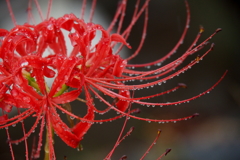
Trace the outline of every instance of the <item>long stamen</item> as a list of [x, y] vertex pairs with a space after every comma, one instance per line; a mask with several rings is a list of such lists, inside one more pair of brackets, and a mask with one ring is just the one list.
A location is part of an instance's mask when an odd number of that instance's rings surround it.
[[33, 24], [36, 24], [36, 22], [33, 16], [32, 11], [32, 0], [29, 0], [28, 5], [27, 11], [28, 13], [28, 20], [27, 20], [29, 24], [31, 20]]
[[13, 153], [12, 144], [10, 141], [11, 140], [9, 132], [8, 127], [6, 128], [5, 126], [5, 128], [7, 135], [8, 140], [7, 141], [9, 145], [11, 154], [12, 160], [15, 160], [14, 151]]
[[12, 21], [15, 27], [16, 25], [17, 27], [17, 23], [11, 6], [10, 0], [6, 0], [9, 12], [10, 12], [10, 15], [12, 19]]
[[[27, 157], [29, 157], [28, 148], [27, 138], [24, 139], [26, 154], [26, 160], [30, 159]], [[21, 121], [23, 133], [23, 137], [27, 137], [24, 124], [23, 121]], [[21, 113], [19, 109], [18, 110], [18, 114], [20, 114]]]
[[84, 19], [84, 17], [86, 6], [87, 1], [85, 0], [83, 0], [82, 5], [80, 17], [80, 19]]
[[[110, 159], [117, 146], [120, 144], [123, 139], [125, 139], [125, 137], [126, 137], [131, 134], [131, 133], [134, 129], [134, 127], [131, 127], [129, 131], [128, 130], [127, 134], [122, 137], [123, 132], [126, 126], [128, 119], [127, 115], [125, 119], [125, 120], [119, 135], [117, 140], [113, 148], [106, 157], [105, 159]], [[130, 113], [131, 105], [130, 103], [128, 110], [128, 114]]]
[[157, 133], [157, 137], [155, 138], [153, 142], [149, 147], [142, 157], [141, 156], [140, 160], [143, 160], [149, 152], [151, 149], [156, 143], [160, 136], [161, 132], [160, 128]]
[[48, 3], [47, 15], [46, 19], [49, 19], [51, 11], [52, 5], [52, 0], [49, 0]]
[[38, 0], [34, 0], [36, 6], [39, 14], [42, 21], [44, 21], [44, 17], [40, 6], [38, 2]]
[[97, 0], [93, 0], [90, 12], [89, 18], [89, 22], [92, 22], [95, 9], [97, 2]]

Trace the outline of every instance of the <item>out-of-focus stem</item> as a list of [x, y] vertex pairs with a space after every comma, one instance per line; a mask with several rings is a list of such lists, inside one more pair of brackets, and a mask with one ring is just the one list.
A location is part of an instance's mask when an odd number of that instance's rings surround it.
[[46, 128], [46, 137], [45, 144], [44, 148], [45, 154], [44, 160], [49, 160], [49, 144], [48, 131], [47, 126]]
[[[72, 113], [71, 107], [70, 103], [64, 103], [66, 104], [62, 104], [62, 107], [68, 111]], [[71, 117], [67, 114], [66, 114], [68, 122], [69, 121], [71, 129], [75, 124], [74, 123], [74, 122], [73, 118], [72, 120]]]
[[[72, 113], [71, 107], [70, 103], [64, 103], [66, 104], [62, 104], [62, 107], [68, 111]], [[73, 119], [71, 119], [70, 115], [66, 114], [67, 118], [68, 122], [69, 121], [71, 129], [72, 128], [73, 128], [75, 124]], [[82, 151], [83, 149], [83, 147], [80, 143], [77, 148], [78, 151]], [[81, 101], [86, 103], [86, 101], [80, 98], [76, 98], [79, 99]]]
[[83, 99], [79, 98], [76, 98], [76, 100], [81, 101], [81, 102], [86, 103], [87, 101]]
[[[44, 149], [45, 155], [44, 160], [50, 160], [49, 157], [49, 138], [48, 133], [48, 129], [46, 126], [46, 137]], [[54, 134], [51, 135], [53, 136], [50, 138], [54, 139]], [[52, 132], [53, 133], [53, 129], [52, 130], [51, 128]]]

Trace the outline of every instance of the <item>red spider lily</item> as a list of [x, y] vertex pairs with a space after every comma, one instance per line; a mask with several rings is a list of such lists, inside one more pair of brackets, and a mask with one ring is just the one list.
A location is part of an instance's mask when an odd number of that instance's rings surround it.
[[[196, 45], [203, 31], [202, 27], [198, 34], [188, 49], [178, 58], [167, 64], [156, 69], [145, 71], [134, 70], [138, 68], [154, 65], [159, 65], [172, 55], [179, 47], [184, 39], [188, 29], [190, 18], [190, 9], [186, 1], [187, 13], [187, 18], [184, 30], [178, 42], [172, 50], [163, 57], [153, 62], [142, 64], [129, 64], [128, 62], [139, 54], [144, 42], [147, 28], [148, 12], [148, 4], [150, 0], [145, 0], [144, 4], [140, 6], [140, 0], [137, 0], [131, 23], [121, 32], [126, 8], [127, 0], [122, 0], [119, 5], [113, 20], [108, 29], [104, 29], [101, 25], [92, 23], [95, 8], [97, 1], [93, 0], [89, 21], [85, 22], [83, 18], [86, 6], [86, 0], [83, 1], [81, 15], [79, 19], [74, 14], [67, 14], [59, 18], [50, 18], [50, 12], [53, 0], [49, 0], [48, 12], [46, 18], [44, 18], [37, 0], [35, 2], [43, 22], [36, 24], [29, 22], [23, 25], [17, 25], [16, 21], [13, 14], [9, 0], [7, 0], [8, 7], [15, 26], [10, 32], [1, 28], [0, 33], [1, 41], [0, 56], [2, 60], [0, 66], [0, 106], [2, 110], [2, 114], [0, 117], [0, 128], [6, 128], [9, 143], [11, 149], [11, 144], [23, 141], [27, 144], [26, 140], [40, 123], [40, 130], [38, 146], [36, 152], [33, 153], [34, 158], [38, 158], [42, 142], [42, 137], [45, 125], [47, 133], [47, 143], [49, 150], [49, 159], [56, 159], [53, 145], [52, 130], [70, 147], [77, 148], [84, 135], [89, 129], [93, 123], [99, 123], [111, 121], [125, 116], [141, 120], [153, 122], [174, 122], [192, 118], [199, 114], [194, 114], [183, 118], [164, 120], [144, 118], [132, 115], [139, 110], [135, 109], [130, 110], [130, 104], [134, 103], [142, 105], [162, 106], [169, 105], [180, 104], [197, 98], [212, 90], [222, 79], [226, 73], [211, 87], [200, 94], [187, 99], [175, 102], [163, 103], [156, 103], [146, 102], [147, 99], [159, 96], [187, 86], [181, 84], [163, 92], [143, 97], [134, 97], [132, 91], [142, 89], [159, 85], [176, 76], [184, 72], [200, 61], [204, 57], [213, 49], [213, 45], [203, 54], [185, 66], [179, 69], [179, 67], [187, 57], [197, 52], [207, 45], [209, 40], [222, 29], [218, 29], [204, 41]], [[124, 60], [119, 54], [124, 45], [131, 49], [129, 44], [126, 42], [133, 27], [139, 18], [143, 13], [145, 17], [141, 40], [134, 54]], [[71, 112], [69, 103], [76, 100], [84, 102], [87, 106], [87, 112], [84, 117], [80, 117]], [[17, 140], [11, 140], [7, 127], [14, 125], [21, 122], [23, 128], [24, 136]], [[70, 119], [71, 124], [69, 127], [59, 116], [57, 109], [80, 121], [76, 124]], [[95, 119], [95, 114], [104, 114], [111, 110], [121, 114], [119, 116], [101, 120]], [[32, 116], [36, 117], [35, 122], [30, 130], [26, 132], [24, 127], [23, 120]], [[94, 103], [93, 96], [102, 101], [106, 106], [105, 110], [100, 110]], [[147, 80], [150, 82], [132, 85], [124, 83], [132, 80]], [[18, 108], [18, 115], [8, 119], [8, 113], [12, 111], [12, 107]], [[65, 42], [66, 38], [69, 38], [73, 47], [68, 55]], [[97, 31], [101, 31], [101, 38], [97, 44], [93, 46], [93, 41]], [[45, 77], [54, 79], [52, 86], [48, 86], [45, 80]], [[34, 22], [31, 10], [28, 10], [28, 17]], [[114, 53], [113, 50], [117, 43], [121, 44], [119, 48]], [[101, 95], [104, 94], [112, 98], [112, 101], [107, 100]], [[118, 22], [116, 33], [112, 33], [117, 20]], [[68, 37], [64, 37], [63, 30], [70, 32]], [[84, 98], [80, 99], [79, 94], [84, 93]], [[110, 159], [113, 149], [106, 158]], [[21, 113], [19, 108], [26, 109]], [[31, 5], [31, 0], [29, 0], [29, 9]], [[43, 54], [47, 51], [48, 55]], [[12, 156], [14, 160], [13, 151]]]

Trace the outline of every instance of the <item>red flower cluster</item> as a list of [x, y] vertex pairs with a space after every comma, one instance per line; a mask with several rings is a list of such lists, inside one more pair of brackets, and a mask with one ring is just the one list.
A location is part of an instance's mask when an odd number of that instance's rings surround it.
[[[213, 46], [203, 55], [198, 57], [187, 65], [179, 69], [177, 68], [188, 56], [193, 54], [207, 45], [209, 40], [221, 29], [217, 29], [209, 38], [197, 45], [196, 44], [203, 31], [202, 28], [190, 47], [180, 57], [165, 65], [161, 66], [160, 64], [174, 53], [180, 45], [184, 38], [188, 29], [190, 16], [189, 8], [187, 2], [187, 17], [186, 26], [179, 41], [173, 49], [165, 56], [151, 63], [134, 65], [127, 62], [138, 54], [145, 40], [147, 25], [149, 0], [145, 0], [144, 4], [140, 6], [140, 1], [138, 0], [130, 23], [127, 28], [120, 32], [124, 18], [127, 0], [122, 0], [119, 5], [113, 20], [108, 29], [104, 29], [101, 25], [92, 23], [93, 14], [96, 4], [96, 0], [92, 1], [92, 8], [89, 22], [86, 22], [72, 14], [67, 14], [57, 19], [53, 18], [49, 18], [50, 8], [52, 3], [49, 3], [49, 8], [46, 20], [42, 17], [42, 22], [38, 24], [33, 24], [27, 23], [23, 25], [17, 25], [12, 12], [9, 0], [7, 2], [15, 27], [9, 31], [0, 28], [0, 56], [1, 60], [0, 65], [0, 107], [2, 111], [0, 118], [0, 128], [6, 128], [9, 140], [10, 148], [12, 143], [18, 143], [24, 140], [27, 145], [26, 141], [40, 122], [40, 133], [38, 145], [34, 158], [38, 157], [42, 142], [42, 136], [45, 125], [47, 130], [50, 159], [55, 159], [52, 136], [52, 130], [68, 145], [74, 148], [78, 146], [84, 135], [94, 123], [100, 123], [114, 120], [124, 116], [146, 121], [161, 122], [170, 122], [179, 121], [191, 118], [197, 115], [197, 114], [182, 118], [167, 120], [158, 120], [138, 117], [131, 114], [139, 110], [137, 109], [130, 110], [131, 103], [143, 105], [168, 105], [179, 104], [199, 97], [210, 91], [219, 83], [222, 78], [215, 84], [206, 91], [194, 97], [176, 102], [166, 103], [157, 103], [145, 102], [144, 100], [171, 92], [187, 85], [181, 84], [169, 90], [144, 97], [134, 97], [132, 91], [154, 86], [162, 83], [182, 73], [197, 63], [207, 54], [212, 50]], [[145, 20], [142, 34], [142, 38], [138, 48], [133, 55], [126, 59], [120, 58], [119, 53], [124, 45], [131, 48], [126, 41], [134, 25], [142, 14], [145, 14]], [[84, 117], [80, 117], [71, 112], [69, 103], [76, 100], [84, 102], [87, 106], [87, 112]], [[24, 136], [17, 140], [11, 140], [7, 128], [21, 122], [23, 127]], [[69, 127], [59, 116], [56, 110], [60, 110], [73, 118], [80, 120], [75, 124], [69, 119], [72, 123]], [[95, 119], [95, 114], [104, 114], [110, 110], [114, 110], [121, 115], [112, 118], [101, 120]], [[36, 117], [35, 122], [30, 130], [26, 132], [24, 127], [23, 120], [31, 116]], [[97, 98], [105, 103], [106, 109], [100, 110], [95, 106], [93, 97]], [[157, 65], [161, 67], [147, 71], [138, 71], [134, 69], [146, 66]], [[152, 80], [150, 82], [133, 85], [125, 84], [124, 82], [134, 80]], [[12, 111], [12, 107], [18, 108], [18, 115], [8, 119], [8, 113]], [[95, 46], [92, 42], [96, 35], [97, 30], [101, 32], [101, 37], [99, 41]], [[67, 48], [65, 42], [66, 38], [70, 39], [73, 49], [67, 52]], [[54, 79], [52, 86], [48, 86], [45, 77]], [[119, 49], [113, 54], [113, 48], [117, 43], [121, 43]], [[108, 101], [101, 96], [102, 93], [112, 98], [112, 102]], [[111, 33], [115, 25], [118, 20], [117, 33]], [[82, 18], [87, 1], [83, 1]], [[64, 37], [63, 30], [68, 31], [68, 37]], [[78, 98], [83, 91], [85, 98], [83, 99]], [[24, 112], [20, 112], [19, 108], [24, 108]], [[29, 17], [33, 17], [29, 9]], [[39, 4], [35, 1], [36, 5], [40, 8]]]

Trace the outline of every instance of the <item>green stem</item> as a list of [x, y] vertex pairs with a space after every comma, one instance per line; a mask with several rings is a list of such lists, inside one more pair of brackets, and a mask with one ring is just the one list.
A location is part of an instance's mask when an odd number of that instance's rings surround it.
[[[44, 160], [50, 160], [49, 157], [49, 140], [48, 136], [49, 138], [48, 133], [48, 128], [46, 125], [46, 137], [44, 149], [45, 155]], [[54, 131], [52, 127], [51, 126], [52, 133], [52, 137], [54, 143]]]
[[45, 154], [44, 160], [49, 160], [49, 144], [48, 131], [47, 126], [46, 129], [46, 139], [44, 148]]

